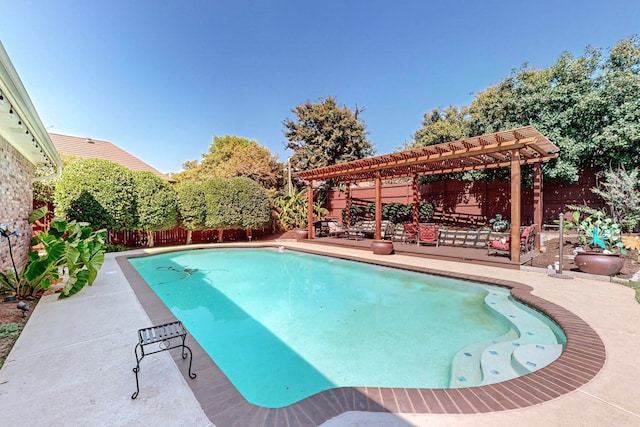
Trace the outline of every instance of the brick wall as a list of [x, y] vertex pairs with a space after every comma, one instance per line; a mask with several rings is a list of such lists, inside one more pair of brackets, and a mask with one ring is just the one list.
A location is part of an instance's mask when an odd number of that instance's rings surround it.
[[[17, 267], [21, 268], [26, 262], [31, 240], [31, 228], [27, 220], [31, 212], [32, 202], [32, 181], [34, 174], [34, 166], [0, 135], [0, 223], [6, 224], [10, 231], [17, 230], [21, 236], [11, 236], [12, 250]], [[7, 239], [3, 238], [0, 242], [0, 270], [4, 271], [11, 263]]]

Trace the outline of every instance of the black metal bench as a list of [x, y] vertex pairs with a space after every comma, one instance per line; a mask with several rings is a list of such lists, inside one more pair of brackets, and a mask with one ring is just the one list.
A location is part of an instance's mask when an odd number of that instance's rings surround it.
[[[180, 321], [169, 323], [138, 330], [139, 340], [134, 350], [136, 357], [137, 364], [133, 371], [136, 377], [136, 391], [130, 398], [135, 399], [139, 393], [138, 373], [140, 370], [140, 363], [143, 358], [148, 355], [176, 348], [182, 348], [182, 359], [186, 359], [187, 355], [186, 350], [188, 350], [190, 358], [188, 375], [192, 379], [196, 378], [196, 374], [191, 372], [192, 360], [192, 351], [185, 343], [187, 332]], [[146, 353], [145, 347], [156, 344], [156, 350]], [[176, 344], [171, 342], [175, 339], [179, 340]], [[137, 353], [140, 348], [140, 355]]]

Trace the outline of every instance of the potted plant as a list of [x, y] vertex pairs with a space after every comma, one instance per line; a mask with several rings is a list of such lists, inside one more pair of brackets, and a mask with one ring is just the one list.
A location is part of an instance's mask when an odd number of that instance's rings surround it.
[[504, 215], [497, 213], [494, 217], [489, 220], [489, 222], [491, 225], [492, 230], [496, 232], [503, 232], [509, 229], [510, 227], [510, 221], [507, 219], [502, 216]]
[[620, 225], [602, 211], [590, 209], [588, 215], [581, 220], [581, 211], [572, 212], [573, 221], [564, 222], [567, 228], [575, 227], [578, 232], [578, 240], [582, 249], [576, 252], [575, 261], [576, 266], [583, 272], [600, 275], [612, 276], [618, 273], [624, 265], [624, 260], [619, 256], [626, 253], [620, 238]]

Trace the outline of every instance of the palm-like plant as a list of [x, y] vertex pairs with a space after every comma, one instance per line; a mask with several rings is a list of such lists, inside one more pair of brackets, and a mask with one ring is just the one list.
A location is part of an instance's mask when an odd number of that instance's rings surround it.
[[[308, 202], [305, 190], [297, 190], [293, 189], [291, 196], [280, 196], [272, 200], [272, 207], [274, 212], [274, 216], [280, 228], [285, 230], [289, 230], [297, 228], [306, 228], [307, 224], [307, 216]], [[320, 219], [329, 212], [316, 202], [313, 202], [313, 215], [314, 219]]]

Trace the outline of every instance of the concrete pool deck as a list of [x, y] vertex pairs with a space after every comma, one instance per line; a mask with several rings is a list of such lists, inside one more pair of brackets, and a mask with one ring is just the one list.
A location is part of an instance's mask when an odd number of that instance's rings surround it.
[[[141, 365], [139, 397], [134, 401], [130, 397], [135, 388], [133, 347], [137, 341], [137, 329], [151, 326], [151, 321], [116, 260], [117, 254], [109, 254], [96, 282], [72, 298], [58, 301], [55, 296], [44, 296], [0, 372], [0, 411], [3, 420], [34, 426], [136, 425], [203, 426], [214, 425], [184, 378], [185, 363], [173, 361], [167, 352], [146, 357]], [[366, 426], [443, 425], [469, 426], [514, 423], [523, 426], [556, 425], [613, 426], [640, 425], [640, 407], [637, 363], [640, 352], [640, 305], [635, 301], [633, 289], [617, 284], [580, 278], [568, 280], [550, 278], [545, 273], [513, 270], [443, 261], [404, 255], [376, 256], [366, 251], [323, 246], [304, 242], [286, 242], [282, 246], [342, 255], [364, 260], [382, 261], [524, 283], [532, 287], [534, 295], [566, 308], [590, 325], [603, 342], [606, 350], [606, 360], [602, 369], [591, 381], [557, 398], [523, 408], [472, 414], [439, 414], [360, 412], [346, 412], [327, 421], [326, 426]], [[271, 420], [273, 425], [296, 425], [289, 420]], [[194, 357], [194, 371], [200, 375], [201, 361]], [[238, 419], [235, 425], [252, 425]], [[234, 425], [233, 421], [217, 424]], [[143, 251], [153, 253], [164, 249]]]

